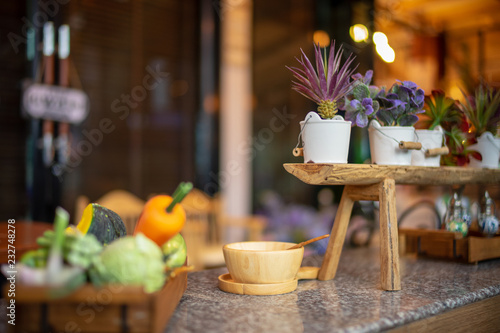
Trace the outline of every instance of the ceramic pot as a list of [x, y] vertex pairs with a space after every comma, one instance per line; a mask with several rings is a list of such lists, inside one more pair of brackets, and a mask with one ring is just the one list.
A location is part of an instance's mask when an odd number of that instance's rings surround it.
[[322, 119], [316, 112], [312, 111], [306, 115], [305, 120], [300, 122], [301, 130], [301, 136], [303, 144], [304, 163], [347, 163], [350, 139], [351, 125], [351, 121], [345, 121], [342, 116], [336, 116], [332, 119]]
[[440, 155], [427, 157], [425, 154], [426, 150], [442, 147], [444, 135], [444, 132], [441, 126], [437, 126], [434, 130], [416, 130], [416, 140], [422, 144], [422, 150], [413, 150], [411, 153], [411, 165], [418, 166], [425, 166], [440, 167]]
[[498, 168], [498, 164], [500, 156], [500, 138], [495, 138], [491, 132], [485, 132], [477, 139], [478, 143], [468, 147], [469, 150], [474, 150], [480, 153], [482, 157], [482, 161], [477, 160], [471, 156], [470, 159], [469, 166], [473, 167], [482, 168]]
[[491, 215], [478, 219], [478, 225], [481, 231], [484, 235], [490, 236], [490, 237], [495, 235], [499, 228], [499, 221], [495, 216]]
[[399, 148], [399, 142], [404, 141], [411, 142], [415, 141], [415, 130], [413, 126], [381, 126], [377, 120], [371, 120], [368, 130], [369, 136], [370, 150], [372, 163], [382, 165], [411, 165], [411, 150]]

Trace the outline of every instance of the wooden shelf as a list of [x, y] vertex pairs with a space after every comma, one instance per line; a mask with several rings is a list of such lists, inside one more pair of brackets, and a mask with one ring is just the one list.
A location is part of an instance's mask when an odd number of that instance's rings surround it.
[[318, 277], [321, 280], [329, 280], [335, 277], [354, 202], [361, 200], [379, 201], [380, 210], [379, 219], [380, 229], [381, 289], [391, 291], [401, 290], [399, 264], [398, 229], [396, 207], [396, 184], [433, 185], [494, 184], [500, 184], [500, 170], [462, 167], [427, 167], [405, 166], [392, 166], [368, 164], [326, 164], [304, 163], [284, 164], [284, 168], [291, 174], [307, 184], [316, 185], [345, 185], [332, 229], [330, 238]]
[[307, 184], [316, 185], [366, 185], [379, 183], [386, 178], [390, 178], [395, 180], [396, 184], [433, 185], [449, 185], [472, 184], [482, 183], [485, 184], [500, 184], [500, 169], [486, 169], [466, 167], [429, 167], [407, 166], [396, 166], [368, 164], [326, 164], [304, 163], [289, 163], [284, 165], [285, 170]]
[[461, 233], [442, 230], [410, 229], [399, 229], [400, 241], [400, 249], [402, 253], [417, 253], [418, 255], [466, 262], [471, 263], [476, 263], [483, 260], [498, 258], [500, 257], [500, 237], [483, 237], [477, 236], [473, 233], [464, 238]]

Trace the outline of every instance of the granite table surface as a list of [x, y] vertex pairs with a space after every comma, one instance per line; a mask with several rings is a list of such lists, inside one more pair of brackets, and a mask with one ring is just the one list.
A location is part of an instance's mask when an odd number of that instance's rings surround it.
[[[481, 262], [476, 265], [405, 255], [400, 256], [400, 266], [402, 291], [383, 291], [380, 286], [380, 271], [379, 248], [343, 249], [335, 279], [328, 281], [300, 280], [296, 291], [287, 294], [271, 296], [253, 296], [232, 294], [221, 291], [218, 287], [218, 276], [227, 272], [227, 268], [221, 268], [190, 273], [188, 277], [188, 286], [165, 331], [170, 332], [348, 332], [378, 332], [395, 328], [500, 294], [500, 259]], [[322, 256], [304, 257], [303, 266], [321, 266]]]

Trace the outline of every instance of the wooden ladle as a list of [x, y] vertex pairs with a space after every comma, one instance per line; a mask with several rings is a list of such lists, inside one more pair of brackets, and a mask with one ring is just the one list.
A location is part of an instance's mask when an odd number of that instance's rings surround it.
[[325, 234], [325, 235], [320, 236], [297, 244], [287, 249], [287, 250], [296, 249], [304, 246], [322, 239], [326, 238], [330, 236], [329, 234]]

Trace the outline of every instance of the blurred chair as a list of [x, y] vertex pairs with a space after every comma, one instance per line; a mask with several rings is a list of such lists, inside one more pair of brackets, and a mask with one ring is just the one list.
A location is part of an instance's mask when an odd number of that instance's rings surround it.
[[193, 189], [184, 199], [181, 203], [186, 212], [186, 223], [181, 233], [186, 241], [188, 252], [188, 262], [198, 270], [208, 268], [220, 267], [225, 265], [222, 248], [228, 238], [229, 233], [234, 230], [241, 231], [242, 237], [239, 241], [254, 240], [261, 240], [266, 223], [265, 219], [259, 216], [233, 217], [225, 216], [222, 212], [222, 203], [218, 194], [213, 198], [202, 191], [198, 189]]
[[[117, 189], [119, 190], [112, 190], [100, 198], [92, 202], [97, 203], [113, 211], [119, 215], [124, 223], [128, 234], [131, 235], [133, 231], [146, 202], [128, 191]], [[74, 223], [77, 224], [81, 218], [84, 209], [91, 202], [88, 197], [82, 195], [76, 198], [75, 215]]]
[[217, 233], [217, 239], [219, 242], [226, 243], [232, 239], [232, 234], [240, 235], [240, 241], [261, 241], [263, 238], [264, 232], [267, 225], [267, 220], [264, 216], [258, 215], [251, 215], [238, 217], [232, 216], [228, 216], [224, 213], [222, 200], [220, 195], [218, 192], [214, 197], [213, 201], [214, 209], [214, 216]]

